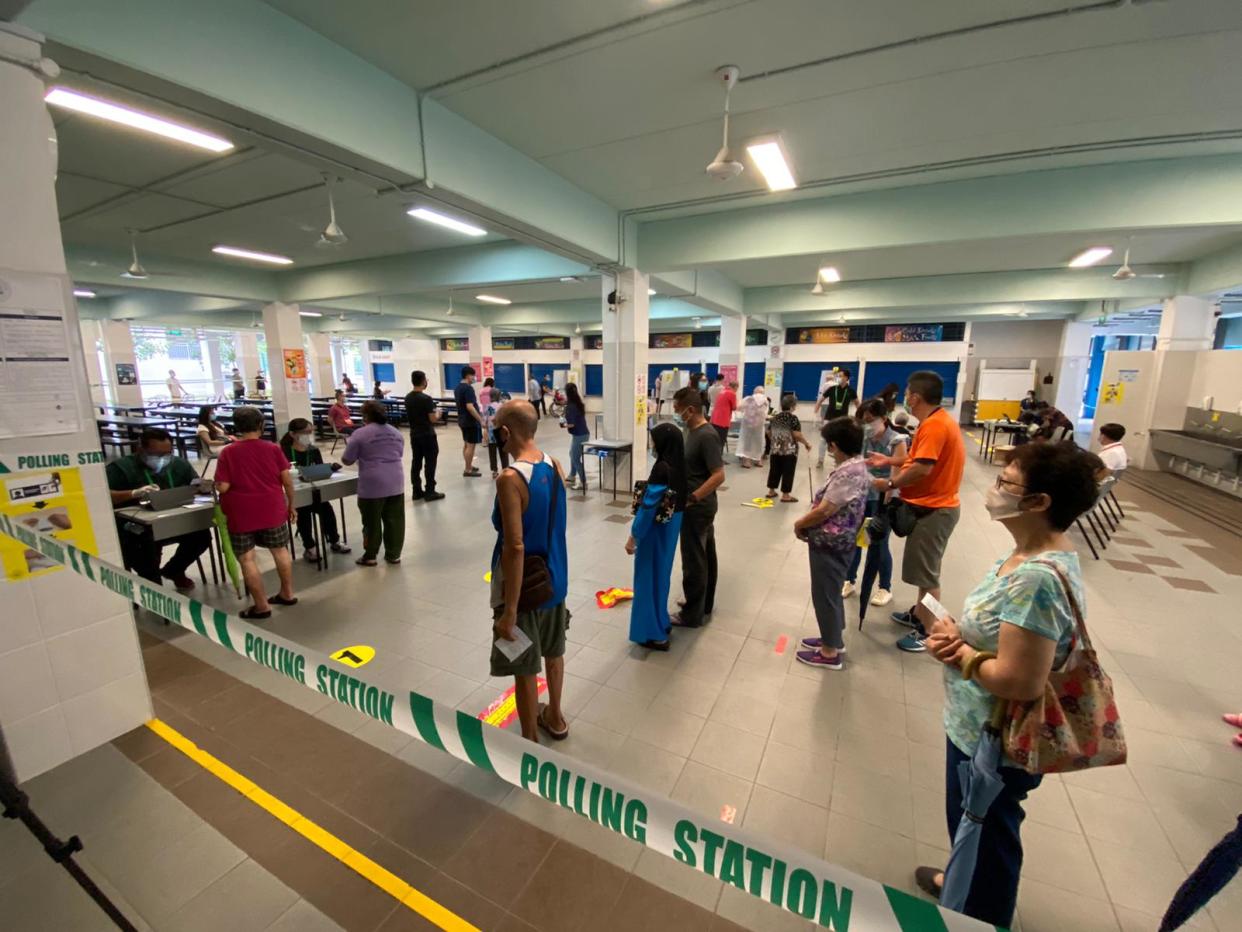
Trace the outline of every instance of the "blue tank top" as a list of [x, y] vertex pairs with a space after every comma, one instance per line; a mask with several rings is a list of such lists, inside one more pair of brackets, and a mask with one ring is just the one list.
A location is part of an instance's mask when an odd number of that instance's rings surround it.
[[[551, 458], [545, 453], [539, 464], [516, 460], [511, 467], [527, 484], [529, 496], [528, 503], [522, 517], [525, 554], [541, 556], [546, 560], [551, 577], [554, 596], [539, 609], [549, 609], [566, 600], [568, 577], [566, 545], [566, 492]], [[493, 504], [492, 523], [498, 534], [492, 559], [493, 570], [497, 569], [503, 545], [503, 526], [497, 497]], [[553, 496], [556, 496], [555, 520], [551, 527]]]

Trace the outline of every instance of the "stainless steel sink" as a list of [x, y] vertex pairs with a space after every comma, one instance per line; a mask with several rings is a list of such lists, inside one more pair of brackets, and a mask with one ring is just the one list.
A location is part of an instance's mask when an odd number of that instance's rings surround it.
[[1156, 429], [1150, 432], [1152, 446], [1158, 452], [1188, 460], [1213, 469], [1235, 474], [1239, 473], [1239, 461], [1242, 457], [1242, 441], [1235, 441], [1188, 431]]

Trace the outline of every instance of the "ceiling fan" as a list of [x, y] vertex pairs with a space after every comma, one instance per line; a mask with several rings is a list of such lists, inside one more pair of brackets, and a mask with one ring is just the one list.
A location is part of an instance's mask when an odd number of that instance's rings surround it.
[[322, 176], [327, 189], [330, 219], [328, 224], [321, 232], [316, 245], [329, 247], [341, 245], [348, 241], [348, 237], [338, 224], [336, 220], [333, 193], [333, 183], [338, 180], [326, 174]]
[[1166, 277], [1166, 273], [1136, 273], [1129, 264], [1130, 253], [1130, 249], [1128, 245], [1125, 251], [1122, 265], [1113, 273], [1112, 278], [1118, 281], [1126, 281], [1138, 278], [1154, 278], [1158, 279]]
[[132, 262], [126, 270], [121, 273], [121, 277], [134, 280], [144, 280], [149, 279], [150, 275], [141, 263], [138, 256], [136, 243], [137, 235], [137, 230], [131, 229], [127, 231], [131, 241], [131, 252]]
[[706, 173], [713, 178], [722, 181], [728, 181], [740, 175], [744, 169], [743, 163], [736, 158], [729, 145], [729, 94], [737, 82], [741, 71], [735, 64], [718, 68], [715, 75], [725, 86], [725, 101], [723, 127], [723, 144], [713, 160], [706, 167]]

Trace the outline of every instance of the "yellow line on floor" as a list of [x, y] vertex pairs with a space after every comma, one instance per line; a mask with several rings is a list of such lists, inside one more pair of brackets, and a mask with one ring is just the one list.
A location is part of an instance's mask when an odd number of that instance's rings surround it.
[[406, 882], [266, 791], [159, 719], [152, 719], [146, 723], [149, 729], [179, 751], [312, 843], [431, 923], [448, 932], [481, 932], [476, 927], [412, 887]]

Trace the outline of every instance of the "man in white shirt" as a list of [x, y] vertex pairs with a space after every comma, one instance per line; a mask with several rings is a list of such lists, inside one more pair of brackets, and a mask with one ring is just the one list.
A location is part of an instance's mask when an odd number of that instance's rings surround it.
[[529, 379], [528, 384], [528, 400], [536, 409], [542, 415], [546, 415], [546, 408], [543, 396], [543, 389], [539, 382], [532, 373]]
[[1109, 423], [1104, 425], [1099, 429], [1101, 444], [1099, 455], [1110, 475], [1120, 472], [1126, 469], [1128, 465], [1128, 456], [1121, 442], [1126, 432], [1125, 426], [1115, 423]]
[[171, 401], [175, 403], [182, 401], [185, 394], [183, 387], [177, 378], [175, 371], [170, 369], [169, 372], [169, 377], [166, 381], [166, 385], [169, 391]]

